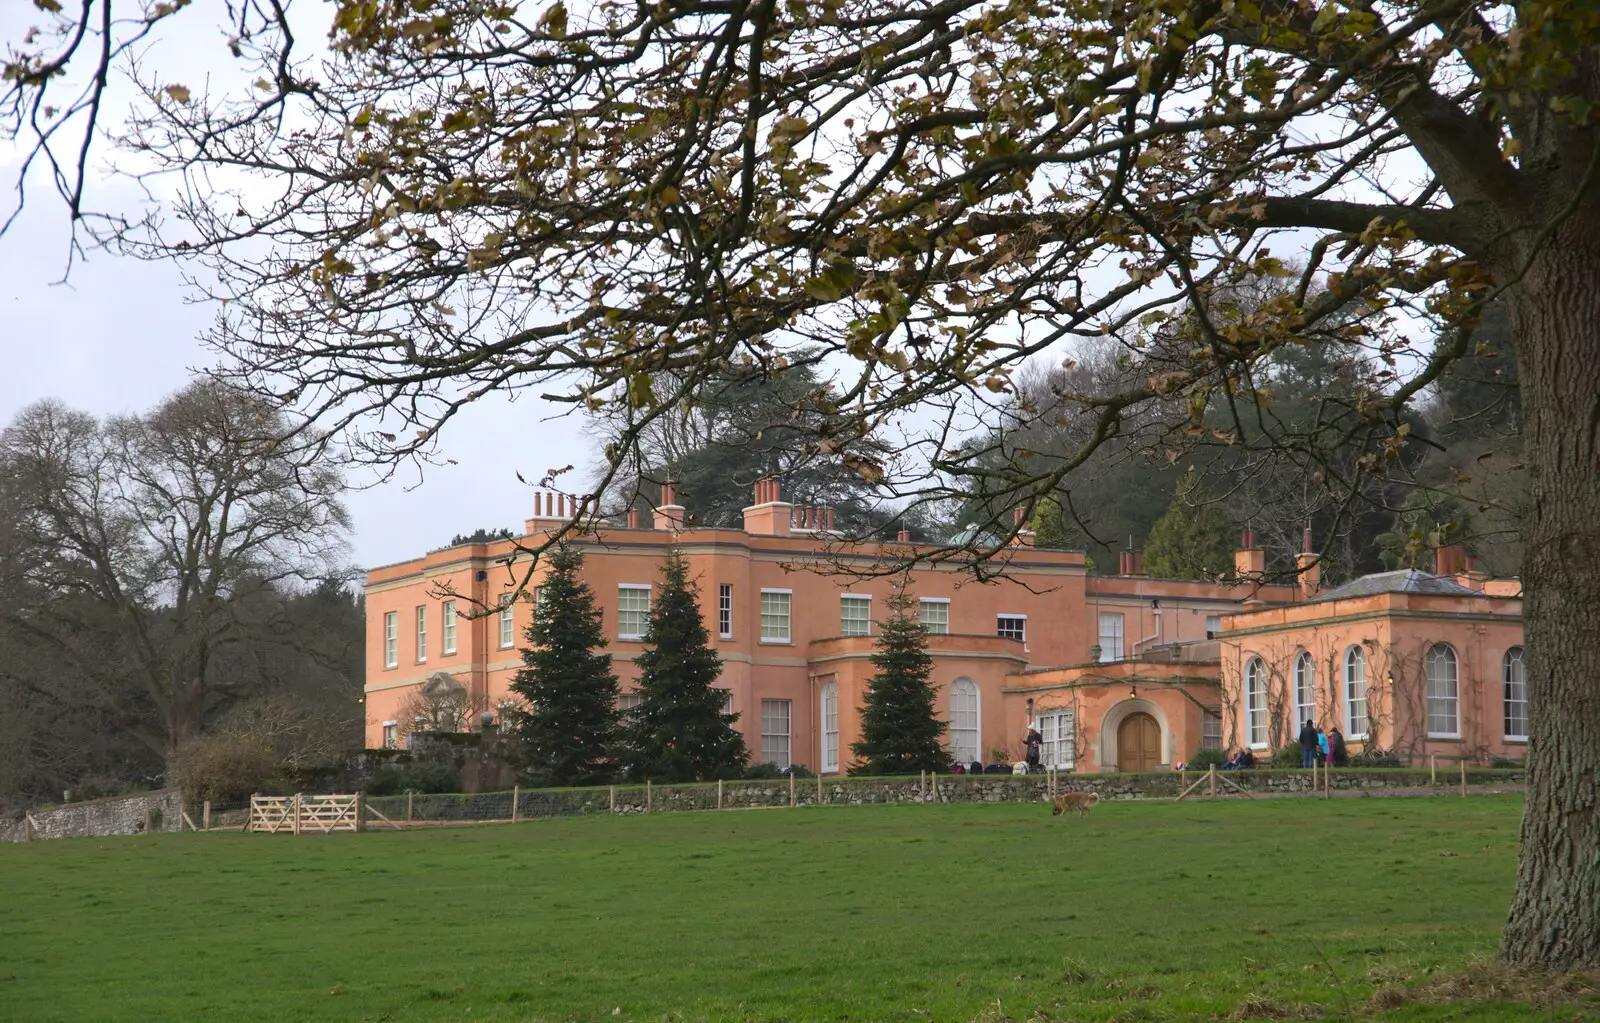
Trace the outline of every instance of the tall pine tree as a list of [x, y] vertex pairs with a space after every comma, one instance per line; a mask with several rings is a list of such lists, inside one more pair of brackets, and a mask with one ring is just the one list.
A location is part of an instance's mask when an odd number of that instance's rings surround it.
[[664, 562], [662, 583], [651, 608], [648, 631], [643, 642], [650, 648], [635, 659], [642, 671], [637, 688], [642, 701], [625, 722], [628, 766], [633, 777], [666, 782], [704, 780], [739, 775], [749, 758], [742, 735], [733, 726], [739, 715], [722, 713], [727, 691], [714, 687], [721, 673], [720, 659], [711, 647], [698, 602], [698, 591], [679, 552], [673, 550]]
[[889, 599], [890, 616], [879, 624], [877, 648], [871, 658], [876, 671], [868, 684], [862, 716], [862, 739], [850, 747], [858, 762], [850, 767], [850, 774], [902, 775], [922, 771], [946, 771], [951, 761], [940, 739], [948, 727], [935, 716], [936, 689], [930, 681], [932, 659], [927, 650], [926, 632], [916, 614], [917, 604], [900, 586]]
[[1144, 570], [1150, 577], [1192, 580], [1214, 580], [1231, 572], [1234, 568], [1232, 528], [1220, 507], [1203, 492], [1197, 475], [1192, 469], [1180, 480], [1168, 511], [1153, 525], [1148, 538], [1144, 559]]
[[528, 779], [540, 784], [560, 785], [606, 782], [613, 773], [619, 718], [616, 708], [619, 689], [605, 646], [601, 612], [589, 587], [581, 579], [583, 556], [576, 548], [564, 543], [554, 549], [526, 637], [529, 644], [520, 651], [524, 663], [509, 688], [526, 702], [528, 708], [513, 713], [511, 723]]

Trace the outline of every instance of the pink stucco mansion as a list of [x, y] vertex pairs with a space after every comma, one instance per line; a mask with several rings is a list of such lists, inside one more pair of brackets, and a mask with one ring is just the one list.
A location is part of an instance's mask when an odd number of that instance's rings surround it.
[[[1209, 583], [1148, 578], [1137, 551], [1124, 552], [1117, 575], [1088, 575], [1083, 554], [1015, 544], [995, 554], [1003, 577], [982, 583], [956, 565], [913, 566], [908, 583], [927, 630], [952, 761], [1019, 760], [1028, 727], [1041, 729], [1048, 764], [1083, 772], [1168, 769], [1203, 747], [1274, 749], [1290, 743], [1305, 719], [1342, 728], [1354, 752], [1373, 744], [1415, 761], [1522, 757], [1527, 721], [1520, 590], [1515, 580], [1486, 579], [1454, 548], [1439, 550], [1439, 575], [1407, 570], [1373, 575], [1322, 593], [1314, 556], [1301, 554], [1297, 583], [1262, 584], [1266, 557], [1245, 530], [1233, 581]], [[682, 551], [698, 581], [706, 625], [724, 665], [722, 680], [753, 758], [835, 774], [848, 770], [877, 631], [895, 578], [866, 571], [912, 562], [917, 550], [908, 542], [845, 546], [832, 530], [829, 510], [786, 504], [775, 481], [759, 482], [741, 529], [692, 528], [669, 488], [648, 527], [598, 525], [582, 538], [586, 580], [599, 599], [626, 708], [660, 563], [670, 546]], [[367, 573], [366, 740], [370, 746], [402, 744], [400, 707], [409, 693], [443, 671], [487, 707], [505, 698], [533, 605], [520, 599], [487, 616], [469, 616], [468, 607], [501, 604], [522, 555], [507, 541], [448, 547]], [[531, 537], [564, 523], [570, 508], [562, 497], [541, 493], [525, 531]]]

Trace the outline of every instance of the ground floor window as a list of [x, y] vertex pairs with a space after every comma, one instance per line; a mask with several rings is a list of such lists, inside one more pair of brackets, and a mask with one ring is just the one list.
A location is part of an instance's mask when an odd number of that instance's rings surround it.
[[837, 772], [840, 766], [839, 747], [838, 686], [836, 682], [828, 682], [821, 687], [821, 711], [823, 726], [823, 736], [821, 766], [821, 772]]
[[1038, 719], [1038, 728], [1042, 738], [1041, 762], [1043, 766], [1060, 770], [1072, 770], [1075, 765], [1076, 742], [1075, 733], [1075, 712], [1071, 709], [1042, 713]]
[[764, 699], [761, 705], [762, 749], [762, 759], [784, 770], [791, 766], [791, 701]]
[[982, 759], [980, 745], [980, 710], [978, 685], [969, 679], [961, 678], [952, 683], [950, 690], [949, 745], [951, 758], [957, 763], [968, 764]]

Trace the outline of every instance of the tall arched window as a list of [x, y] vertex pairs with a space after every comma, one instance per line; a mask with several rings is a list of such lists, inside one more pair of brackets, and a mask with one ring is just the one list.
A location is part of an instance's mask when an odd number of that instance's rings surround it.
[[964, 764], [980, 760], [981, 714], [979, 692], [976, 683], [969, 679], [959, 678], [952, 683], [950, 689], [949, 746], [952, 760]]
[[1368, 728], [1366, 678], [1364, 655], [1359, 646], [1352, 646], [1347, 650], [1344, 660], [1344, 702], [1346, 733], [1347, 739], [1365, 739]]
[[1265, 748], [1268, 744], [1268, 717], [1266, 693], [1266, 669], [1260, 658], [1253, 658], [1246, 664], [1245, 677], [1247, 743], [1254, 748]]
[[1295, 660], [1294, 671], [1296, 715], [1292, 731], [1298, 734], [1298, 729], [1306, 720], [1315, 720], [1315, 662], [1310, 653], [1303, 650]]
[[840, 764], [838, 706], [838, 682], [830, 681], [821, 686], [821, 707], [822, 731], [821, 772], [826, 773], [839, 771]]
[[1526, 740], [1528, 735], [1527, 710], [1527, 689], [1523, 648], [1515, 647], [1507, 651], [1503, 658], [1504, 710], [1504, 735], [1506, 739]]
[[1430, 737], [1460, 738], [1458, 699], [1458, 667], [1456, 654], [1449, 645], [1440, 643], [1430, 648], [1425, 656], [1427, 715], [1427, 730]]

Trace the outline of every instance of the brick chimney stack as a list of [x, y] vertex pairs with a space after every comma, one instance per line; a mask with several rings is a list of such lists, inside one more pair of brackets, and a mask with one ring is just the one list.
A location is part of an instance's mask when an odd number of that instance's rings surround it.
[[1312, 529], [1309, 525], [1303, 531], [1303, 548], [1296, 558], [1298, 581], [1302, 600], [1310, 600], [1320, 592], [1320, 559], [1313, 551]]
[[1143, 574], [1142, 565], [1142, 550], [1130, 548], [1119, 553], [1119, 569], [1118, 574], [1122, 576], [1137, 576]]
[[1035, 533], [1026, 527], [1027, 517], [1027, 509], [1023, 507], [1017, 507], [1012, 510], [1012, 519], [1016, 532], [1012, 542], [1017, 545], [1024, 546], [1033, 546]]
[[675, 488], [676, 480], [664, 480], [661, 485], [661, 503], [656, 507], [653, 518], [653, 525], [655, 530], [673, 531], [682, 530], [684, 522], [684, 507], [677, 503]]
[[1459, 546], [1450, 545], [1437, 547], [1436, 558], [1435, 574], [1442, 577], [1454, 577], [1462, 572], [1464, 550]]
[[1241, 531], [1240, 548], [1235, 555], [1235, 574], [1242, 578], [1251, 578], [1259, 580], [1265, 574], [1265, 553], [1257, 545], [1256, 534], [1252, 528], [1247, 527]]
[[743, 509], [744, 529], [747, 534], [786, 537], [791, 535], [793, 522], [794, 507], [782, 501], [779, 481], [769, 477], [757, 481], [754, 486], [752, 505]]

